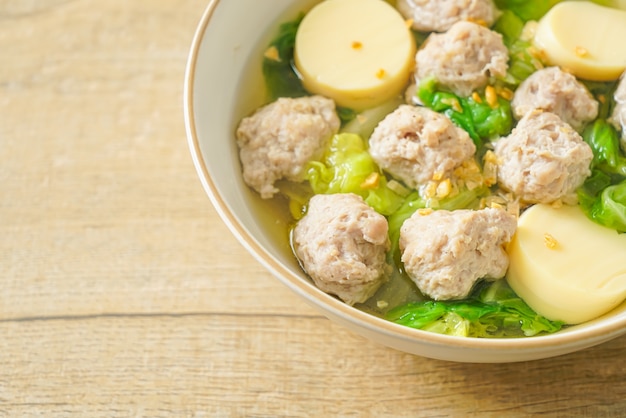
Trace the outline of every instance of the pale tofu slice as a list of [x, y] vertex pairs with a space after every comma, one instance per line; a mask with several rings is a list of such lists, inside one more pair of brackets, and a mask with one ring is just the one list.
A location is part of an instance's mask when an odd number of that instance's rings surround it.
[[614, 230], [597, 224], [588, 219], [579, 206], [563, 206], [557, 209], [550, 205], [538, 204], [525, 211], [519, 219], [517, 233], [507, 249], [510, 257], [510, 262], [507, 280], [515, 292], [536, 312], [552, 320], [560, 320], [570, 324], [581, 323], [598, 317], [614, 308], [626, 299], [626, 265], [623, 258], [626, 253], [626, 234], [619, 234]]
[[590, 2], [574, 1], [558, 3], [540, 20], [537, 26], [534, 40], [535, 44], [545, 55], [550, 65], [557, 65], [578, 77], [589, 80], [605, 81], [616, 80], [626, 68], [626, 11], [602, 6]]
[[399, 95], [407, 85], [414, 66], [415, 42], [407, 24], [397, 10], [383, 0], [328, 0], [318, 4], [305, 16], [298, 29], [294, 51], [296, 67], [302, 78], [305, 88], [312, 93], [318, 94], [334, 99], [338, 105], [360, 110], [376, 106]]

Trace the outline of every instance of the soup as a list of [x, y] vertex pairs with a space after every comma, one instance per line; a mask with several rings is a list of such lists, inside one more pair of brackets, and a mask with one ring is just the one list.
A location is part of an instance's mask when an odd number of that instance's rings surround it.
[[[401, 224], [419, 209], [452, 210], [500, 207], [516, 215], [532, 204], [546, 204], [540, 201], [528, 203], [520, 200], [513, 186], [502, 187], [494, 178], [498, 165], [494, 159], [495, 142], [512, 134], [512, 130], [524, 116], [514, 118], [511, 106], [514, 93], [523, 81], [547, 65], [523, 30], [524, 22], [519, 10], [506, 10], [491, 29], [501, 34], [507, 52], [508, 66], [505, 74], [493, 74], [488, 82], [470, 93], [457, 91], [440, 83], [433, 77], [422, 77], [413, 89], [406, 82], [407, 95], [404, 90], [398, 96], [364, 109], [337, 107], [342, 126], [338, 136], [356, 133], [363, 141], [362, 153], [367, 154], [367, 141], [375, 127], [408, 97], [412, 106], [418, 104], [444, 114], [458, 127], [462, 128], [473, 141], [476, 148], [474, 163], [458, 166], [450, 186], [442, 178], [412, 187], [377, 168], [382, 186], [376, 186], [387, 196], [394, 196], [395, 201], [381, 211], [389, 221], [391, 246], [388, 263], [395, 267], [375, 294], [362, 303], [355, 303], [356, 308], [408, 325], [439, 332], [482, 337], [522, 336], [559, 330], [566, 322], [556, 318], [552, 321], [537, 316], [508, 286], [504, 280], [476, 282], [471, 294], [462, 300], [438, 301], [425, 297], [409, 276], [399, 258], [398, 235]], [[273, 103], [280, 97], [300, 97], [312, 94], [304, 86], [293, 55], [293, 44], [302, 19], [301, 15], [282, 24], [279, 33], [265, 50], [263, 65], [265, 80], [269, 88], [268, 103]], [[286, 246], [292, 226], [306, 213], [308, 201], [317, 191], [309, 176], [304, 182], [280, 180], [274, 183], [278, 191], [271, 200], [277, 214], [267, 215], [281, 219]], [[580, 83], [600, 103], [597, 115], [580, 122], [586, 143], [591, 143], [601, 135], [618, 138], [606, 120], [613, 105], [611, 97], [615, 82]], [[592, 183], [577, 186], [577, 194], [581, 200], [581, 206], [593, 206], [601, 191], [597, 186], [600, 182], [604, 188], [622, 184], [623, 177], [597, 161], [598, 155], [596, 151], [593, 176], [585, 175]], [[317, 178], [325, 177], [318, 171], [332, 168], [329, 164], [331, 151], [327, 150], [325, 156], [315, 158], [318, 167]], [[411, 34], [416, 45], [422, 52], [424, 41], [430, 36], [438, 35], [412, 30]], [[472, 316], [476, 310], [481, 310], [480, 326], [469, 324], [466, 316]], [[549, 202], [552, 206], [570, 203], [559, 198]], [[322, 183], [322, 193], [338, 192]], [[352, 49], [361, 49], [361, 42], [351, 43]], [[610, 184], [596, 178], [604, 174]], [[586, 146], [592, 152], [598, 148]], [[309, 173], [316, 172], [309, 166]]]

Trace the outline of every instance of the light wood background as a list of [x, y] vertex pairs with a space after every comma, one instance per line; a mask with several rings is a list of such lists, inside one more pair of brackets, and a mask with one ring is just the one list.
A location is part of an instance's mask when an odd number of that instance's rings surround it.
[[498, 365], [457, 364], [416, 357], [382, 347], [345, 331], [308, 307], [270, 275], [232, 237], [215, 212], [196, 177], [186, 143], [182, 109], [182, 86], [187, 54], [195, 27], [208, 1], [203, 0], [0, 0], [0, 417], [275, 417], [381, 416], [416, 417], [526, 416], [540, 413], [550, 416], [626, 417], [626, 337], [578, 353], [543, 361]]

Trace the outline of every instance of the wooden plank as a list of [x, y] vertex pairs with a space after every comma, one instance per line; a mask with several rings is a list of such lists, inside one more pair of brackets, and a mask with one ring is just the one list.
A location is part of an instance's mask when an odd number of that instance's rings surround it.
[[149, 416], [373, 416], [473, 416], [527, 416], [535, 413], [553, 416], [622, 416], [626, 411], [626, 371], [623, 365], [623, 338], [584, 352], [540, 361], [502, 365], [460, 364], [426, 359], [402, 353], [368, 342], [317, 316], [225, 314], [221, 315], [123, 316], [74, 318], [0, 323], [0, 332], [7, 337], [0, 341], [0, 370], [4, 371], [0, 384], [0, 411], [12, 416]]

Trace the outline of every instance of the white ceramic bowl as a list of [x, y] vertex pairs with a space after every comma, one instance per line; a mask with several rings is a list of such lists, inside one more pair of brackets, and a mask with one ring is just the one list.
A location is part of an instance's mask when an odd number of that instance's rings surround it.
[[609, 340], [626, 333], [626, 303], [601, 318], [545, 336], [510, 339], [479, 339], [446, 336], [408, 328], [378, 318], [351, 307], [317, 289], [300, 269], [284, 237], [286, 227], [270, 215], [271, 202], [263, 201], [243, 183], [234, 133], [239, 120], [261, 104], [264, 95], [260, 65], [262, 53], [281, 21], [295, 17], [300, 10], [314, 4], [315, 0], [211, 0], [201, 19], [190, 51], [184, 87], [184, 110], [189, 146], [198, 175], [213, 204], [232, 232], [251, 253], [285, 285], [330, 319], [375, 342], [410, 353], [427, 357], [462, 362], [516, 362], [550, 357], [577, 351]]

